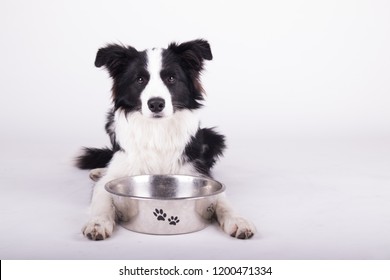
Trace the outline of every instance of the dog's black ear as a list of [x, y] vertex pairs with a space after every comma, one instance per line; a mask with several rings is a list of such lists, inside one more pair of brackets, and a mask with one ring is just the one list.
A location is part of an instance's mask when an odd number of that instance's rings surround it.
[[136, 49], [132, 47], [126, 47], [121, 45], [115, 44], [110, 44], [105, 47], [98, 50], [95, 61], [95, 66], [100, 67], [105, 66], [109, 72], [111, 77], [116, 77], [120, 73], [124, 71], [124, 69], [132, 58], [138, 53]]
[[179, 44], [175, 43], [171, 43], [168, 48], [181, 57], [187, 64], [187, 66], [191, 67], [197, 71], [201, 71], [203, 68], [203, 60], [212, 60], [213, 57], [209, 43], [206, 40], [200, 39], [195, 40]]

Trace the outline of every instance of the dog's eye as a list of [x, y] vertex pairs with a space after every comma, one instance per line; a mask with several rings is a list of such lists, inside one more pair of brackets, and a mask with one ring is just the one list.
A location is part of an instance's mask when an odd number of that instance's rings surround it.
[[146, 81], [145, 80], [143, 77], [138, 77], [137, 76], [136, 81], [138, 84], [142, 84]]
[[170, 84], [172, 84], [176, 82], [176, 80], [174, 76], [170, 76], [167, 78], [167, 82]]

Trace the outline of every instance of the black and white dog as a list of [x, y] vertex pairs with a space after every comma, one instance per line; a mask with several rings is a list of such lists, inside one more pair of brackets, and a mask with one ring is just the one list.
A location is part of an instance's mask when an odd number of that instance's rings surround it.
[[[139, 51], [132, 47], [112, 44], [100, 49], [96, 55], [95, 67], [105, 66], [113, 80], [112, 94], [113, 108], [109, 113], [106, 128], [111, 140], [112, 148], [97, 149], [93, 148], [86, 148], [77, 160], [77, 166], [82, 169], [93, 169], [89, 175], [96, 181], [91, 204], [91, 217], [83, 229], [84, 235], [93, 240], [102, 240], [112, 235], [116, 219], [115, 206], [109, 193], [105, 191], [104, 186], [110, 180], [130, 175], [153, 174], [180, 174], [202, 176], [210, 176], [210, 170], [225, 148], [224, 137], [209, 128], [200, 128], [197, 112], [203, 99], [203, 91], [200, 81], [200, 74], [203, 68], [204, 60], [212, 60], [212, 54], [208, 42], [204, 40], [196, 40], [180, 44], [172, 43], [166, 49], [156, 48]], [[233, 237], [244, 239], [252, 237], [255, 231], [254, 226], [243, 218], [235, 214], [226, 199], [222, 197], [218, 201], [215, 212], [217, 220], [224, 231]]]

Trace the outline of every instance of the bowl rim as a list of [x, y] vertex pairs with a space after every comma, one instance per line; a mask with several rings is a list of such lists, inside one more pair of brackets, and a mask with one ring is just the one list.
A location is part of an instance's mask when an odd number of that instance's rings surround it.
[[[105, 190], [111, 194], [133, 199], [142, 200], [155, 200], [166, 201], [175, 200], [173, 201], [182, 200], [192, 200], [205, 198], [209, 197], [216, 196], [224, 192], [226, 188], [225, 185], [220, 182], [209, 177], [179, 174], [146, 174], [142, 175], [134, 175], [121, 177], [110, 181], [105, 184]], [[133, 195], [128, 195], [118, 192], [113, 191], [110, 186], [122, 180], [130, 178], [139, 177], [152, 177], [150, 176], [173, 177], [184, 177], [204, 180], [211, 181], [219, 185], [221, 189], [211, 194], [193, 196], [173, 197], [169, 198], [159, 197], [152, 197]]]

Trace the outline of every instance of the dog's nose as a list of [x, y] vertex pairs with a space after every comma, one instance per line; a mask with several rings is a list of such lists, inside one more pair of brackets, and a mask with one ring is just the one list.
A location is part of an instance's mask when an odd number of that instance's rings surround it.
[[164, 109], [165, 105], [165, 103], [164, 99], [160, 98], [151, 98], [148, 102], [148, 106], [151, 112], [155, 113], [159, 113], [160, 112]]

